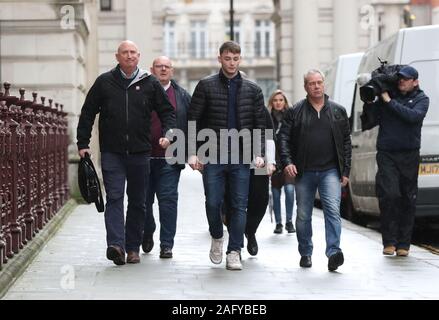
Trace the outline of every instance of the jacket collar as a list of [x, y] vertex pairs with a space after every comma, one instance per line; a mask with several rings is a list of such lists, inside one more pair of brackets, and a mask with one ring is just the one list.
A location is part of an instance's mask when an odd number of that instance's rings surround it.
[[404, 96], [400, 95], [403, 97], [409, 98], [413, 98], [417, 96], [419, 93], [423, 92], [419, 87], [419, 86], [415, 88], [414, 89], [414, 90], [410, 92], [409, 92]]
[[[227, 84], [229, 80], [224, 74], [222, 69], [220, 69], [219, 73], [219, 77], [221, 81], [223, 84]], [[242, 76], [240, 71], [238, 71], [238, 74], [232, 79], [236, 79], [239, 87], [242, 83]]]
[[[138, 72], [136, 77], [132, 80], [128, 87], [129, 87], [138, 82], [142, 80], [151, 76], [151, 74], [146, 70], [140, 69], [139, 67], [139, 72]], [[119, 63], [116, 67], [111, 70], [111, 72], [117, 79], [116, 73], [120, 73], [121, 72]]]
[[178, 83], [173, 79], [169, 80], [171, 81], [171, 85], [174, 89], [174, 90], [178, 91], [180, 87]]
[[[329, 96], [326, 94], [324, 94], [324, 105], [322, 109], [323, 110], [327, 108], [328, 106]], [[306, 102], [309, 107], [312, 108], [313, 108], [311, 103], [308, 98], [308, 95], [306, 98]]]

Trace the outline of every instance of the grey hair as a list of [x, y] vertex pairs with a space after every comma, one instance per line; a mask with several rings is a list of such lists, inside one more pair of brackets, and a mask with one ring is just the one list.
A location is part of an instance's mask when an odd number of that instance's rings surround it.
[[322, 78], [323, 82], [325, 80], [325, 76], [323, 72], [321, 70], [317, 69], [311, 69], [307, 71], [304, 75], [304, 85], [308, 84], [307, 83], [307, 80], [308, 76], [315, 74], [320, 74]]

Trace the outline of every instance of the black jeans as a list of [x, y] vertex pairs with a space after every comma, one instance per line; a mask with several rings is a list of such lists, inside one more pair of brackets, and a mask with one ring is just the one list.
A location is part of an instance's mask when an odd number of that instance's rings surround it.
[[[266, 175], [255, 175], [255, 170], [253, 168], [250, 175], [250, 181], [248, 201], [247, 210], [247, 219], [246, 223], [245, 234], [255, 234], [260, 223], [265, 215], [268, 204], [269, 198], [269, 177]], [[226, 191], [224, 201], [222, 207], [222, 211], [226, 218], [226, 222], [230, 221], [230, 211], [227, 196], [228, 193]], [[226, 183], [226, 190], [228, 187]]]
[[409, 249], [411, 240], [415, 217], [417, 192], [418, 192], [418, 176], [420, 157], [419, 150], [399, 152], [392, 152], [378, 151], [376, 158], [377, 159], [378, 171], [376, 177], [376, 193], [378, 198], [381, 215], [381, 227], [383, 246], [394, 246], [398, 249]]

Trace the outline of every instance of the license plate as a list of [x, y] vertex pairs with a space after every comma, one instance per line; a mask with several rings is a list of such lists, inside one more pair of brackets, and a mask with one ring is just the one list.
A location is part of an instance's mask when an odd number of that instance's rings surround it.
[[419, 175], [424, 175], [422, 176], [429, 175], [439, 175], [439, 163], [421, 163], [420, 166], [419, 171]]

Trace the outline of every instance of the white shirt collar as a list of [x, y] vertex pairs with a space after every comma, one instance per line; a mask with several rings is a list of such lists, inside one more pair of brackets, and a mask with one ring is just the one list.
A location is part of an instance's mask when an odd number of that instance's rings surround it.
[[168, 84], [163, 86], [162, 84], [162, 86], [164, 90], [165, 91], [166, 91], [170, 88], [171, 84], [171, 82], [170, 80]]

